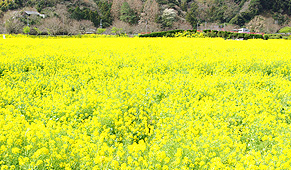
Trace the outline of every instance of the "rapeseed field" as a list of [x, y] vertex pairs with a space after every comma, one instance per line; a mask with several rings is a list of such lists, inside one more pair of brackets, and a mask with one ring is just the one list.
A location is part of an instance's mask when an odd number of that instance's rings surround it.
[[271, 40], [226, 41], [222, 39], [158, 38], [70, 38], [61, 39], [20, 38], [0, 39], [0, 170], [13, 169], [89, 169], [130, 169], [134, 170], [149, 169], [165, 170], [170, 169], [290, 169], [291, 157], [291, 41]]

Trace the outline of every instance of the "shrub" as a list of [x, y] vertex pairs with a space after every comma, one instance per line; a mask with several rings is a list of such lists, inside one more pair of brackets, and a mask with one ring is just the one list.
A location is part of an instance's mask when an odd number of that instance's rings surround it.
[[266, 36], [268, 39], [282, 39], [283, 38], [282, 35], [278, 34], [265, 34], [264, 36], [264, 40]]
[[256, 39], [263, 39], [263, 35], [259, 34], [251, 34], [251, 38]]
[[280, 28], [279, 33], [291, 33], [291, 27], [285, 27], [281, 29]]
[[[217, 37], [221, 37], [227, 39], [233, 39], [242, 38], [246, 40], [251, 38], [258, 39], [263, 39], [263, 36], [260, 34], [254, 34], [240, 33], [236, 33], [224, 31], [210, 30], [203, 30], [203, 36], [200, 37], [210, 37], [212, 38]], [[197, 35], [192, 34], [197, 32], [197, 30], [189, 30], [185, 31], [181, 30], [172, 30], [170, 31], [158, 32], [154, 32], [149, 34], [139, 35], [139, 37], [197, 37]], [[180, 34], [177, 33], [182, 33]]]
[[23, 33], [27, 34], [30, 33], [30, 27], [29, 26], [25, 26], [23, 29]]
[[233, 38], [238, 38], [238, 34], [240, 33], [233, 33]]
[[107, 29], [99, 28], [98, 28], [96, 32], [97, 34], [101, 34], [105, 32], [106, 30]]
[[268, 40], [269, 39], [269, 35], [267, 34], [266, 33], [263, 37], [264, 40]]
[[187, 32], [196, 33], [198, 31], [195, 29], [193, 30], [187, 30]]
[[210, 31], [216, 34], [219, 32], [216, 30], [214, 30]]
[[169, 30], [171, 31], [156, 32], [155, 32], [148, 34], [141, 35], [138, 37], [174, 37], [176, 33], [181, 33], [185, 31], [183, 30]]
[[252, 34], [245, 34], [244, 37], [245, 41], [246, 40], [250, 39], [251, 35]]
[[210, 30], [203, 30], [204, 33], [208, 33], [212, 31]]
[[245, 34], [246, 33], [238, 33], [237, 36], [237, 38], [244, 38]]

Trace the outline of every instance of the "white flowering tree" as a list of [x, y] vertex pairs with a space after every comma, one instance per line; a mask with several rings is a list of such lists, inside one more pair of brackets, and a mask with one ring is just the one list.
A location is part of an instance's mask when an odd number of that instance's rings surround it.
[[173, 23], [176, 19], [177, 15], [177, 12], [173, 9], [166, 8], [163, 12], [162, 16], [163, 26], [166, 27], [172, 27]]

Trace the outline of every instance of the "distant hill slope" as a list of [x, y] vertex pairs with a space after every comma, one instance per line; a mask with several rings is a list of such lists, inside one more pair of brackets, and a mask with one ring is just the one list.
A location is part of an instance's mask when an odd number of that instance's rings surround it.
[[[76, 34], [94, 31], [99, 27], [119, 27], [130, 33], [142, 32], [182, 28], [183, 29], [196, 28], [198, 24], [203, 29], [202, 25], [206, 28], [212, 23], [220, 24], [227, 23], [227, 25], [247, 26], [254, 31], [274, 31], [290, 23], [291, 9], [291, 0], [278, 0], [274, 1], [264, 0], [2, 0], [0, 3], [0, 16], [3, 24], [0, 27], [0, 32], [15, 33], [20, 33], [25, 26], [29, 25], [32, 34]], [[46, 15], [45, 20], [35, 16], [29, 16], [29, 21], [24, 14], [25, 10], [37, 11]], [[263, 18], [264, 21], [258, 26], [257, 22], [258, 18]], [[266, 25], [274, 29], [263, 30]]]

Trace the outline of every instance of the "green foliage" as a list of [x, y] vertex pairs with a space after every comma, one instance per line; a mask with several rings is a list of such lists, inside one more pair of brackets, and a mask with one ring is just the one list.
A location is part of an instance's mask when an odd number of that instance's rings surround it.
[[106, 28], [107, 27], [108, 27], [113, 24], [112, 23], [113, 19], [111, 13], [111, 8], [112, 4], [107, 2], [108, 1], [99, 1], [101, 0], [97, 1], [96, 3], [98, 7], [100, 12], [100, 16], [102, 20], [102, 26]]
[[42, 31], [38, 28], [36, 27], [32, 28], [36, 31], [37, 35], [43, 34], [42, 33]]
[[130, 7], [128, 3], [126, 2], [124, 2], [121, 7], [120, 14], [120, 20], [130, 24], [137, 24], [138, 20], [138, 18], [136, 12], [132, 9]]
[[291, 36], [283, 36], [283, 39], [286, 40], [291, 40]]
[[252, 38], [257, 39], [263, 39], [263, 35], [259, 34], [251, 34], [243, 33], [229, 32], [225, 31], [209, 30], [203, 30], [205, 36], [208, 37], [214, 38], [216, 37], [220, 37], [226, 39], [242, 39], [247, 40]]
[[285, 27], [281, 29], [280, 28], [279, 33], [291, 33], [291, 27]]
[[80, 8], [79, 7], [78, 5], [75, 9], [69, 9], [69, 10], [71, 13], [71, 17], [74, 19], [79, 20], [84, 19], [84, 15]]
[[251, 38], [251, 34], [246, 34], [245, 32], [244, 37], [245, 41], [246, 40]]
[[181, 8], [183, 11], [187, 11], [188, 6], [187, 8], [187, 2], [181, 2]]
[[282, 35], [278, 34], [265, 34], [264, 37], [265, 40], [270, 39], [281, 39], [284, 37]]
[[30, 33], [30, 27], [29, 26], [25, 26], [23, 29], [23, 33], [27, 34]]
[[85, 8], [81, 8], [78, 6], [74, 8], [70, 8], [69, 11], [71, 14], [71, 18], [78, 20], [89, 20], [93, 23], [95, 27], [99, 27], [102, 19], [102, 26], [104, 27], [108, 27], [112, 24], [112, 20], [113, 20], [110, 12], [111, 8], [111, 4], [107, 3], [109, 2], [104, 2], [98, 1], [96, 3], [98, 7], [99, 11], [96, 10], [94, 11], [89, 8], [83, 7]]
[[264, 40], [268, 40], [269, 39], [269, 35], [268, 34], [264, 34], [263, 38]]
[[167, 0], [156, 0], [157, 3], [163, 5], [167, 4]]
[[[181, 12], [183, 11], [187, 12], [185, 18], [195, 29], [198, 23], [206, 22], [221, 23], [230, 23], [242, 26], [254, 18], [256, 15], [264, 13], [271, 13], [274, 20], [278, 21], [278, 25], [283, 25], [291, 21], [287, 15], [291, 16], [291, 0], [278, 0], [274, 1], [268, 0], [235, 0], [231, 1], [219, 0], [209, 0], [203, 1], [199, 0], [156, 0], [157, 4], [164, 6], [164, 9], [174, 9], [177, 14], [181, 17]], [[92, 0], [97, 4], [90, 8], [84, 1], [62, 0], [2, 0], [0, 3], [0, 15], [2, 18], [5, 11], [12, 10], [17, 10], [22, 9], [25, 7], [30, 7], [35, 8], [39, 12], [48, 7], [53, 7], [59, 4], [65, 4], [67, 6], [72, 18], [78, 20], [89, 20], [93, 22], [95, 27], [99, 27], [102, 19], [102, 26], [106, 28], [112, 25], [113, 19], [111, 12], [112, 1], [96, 0]], [[130, 24], [137, 24], [139, 19], [138, 13], [141, 11], [132, 10], [126, 1], [121, 6], [119, 19]], [[163, 16], [162, 11], [156, 16], [156, 22], [162, 24], [163, 28], [171, 28], [176, 17]], [[245, 11], [241, 9], [246, 7], [246, 3], [250, 3]], [[34, 25], [36, 23], [30, 23], [30, 25]], [[146, 0], [142, 0], [142, 2], [146, 2]], [[21, 21], [25, 23], [27, 21]]]
[[101, 34], [105, 32], [107, 30], [103, 28], [98, 28], [96, 32], [97, 34]]
[[2, 0], [0, 3], [0, 10], [2, 11], [13, 10], [25, 7], [35, 7], [39, 12], [43, 9], [47, 7], [51, 7], [55, 6], [58, 1], [54, 0], [38, 0], [40, 1], [32, 0]]
[[80, 9], [78, 6], [74, 9], [69, 9], [70, 13], [71, 11], [71, 16], [73, 19], [80, 20], [89, 20], [93, 22], [95, 27], [99, 26], [100, 24], [100, 17], [97, 11], [92, 11], [92, 10], [88, 8], [84, 8]]
[[238, 26], [243, 26], [245, 23], [250, 21], [255, 15], [254, 13], [248, 12], [242, 12], [242, 13], [237, 15], [233, 18], [231, 19], [229, 23], [231, 24], [240, 25]]
[[261, 6], [261, 11], [266, 10], [270, 10], [274, 12], [278, 12], [283, 13], [290, 15], [291, 15], [291, 0], [278, 0], [274, 1], [266, 0], [261, 0], [259, 1]]
[[256, 39], [263, 39], [263, 35], [259, 34], [251, 34], [251, 38]]
[[241, 26], [242, 26], [246, 23], [248, 22], [261, 12], [262, 6], [260, 2], [260, 0], [251, 0], [249, 5], [249, 9], [247, 10], [248, 11], [242, 12], [238, 14], [233, 18], [230, 20], [230, 24], [235, 24]]
[[189, 11], [188, 11], [186, 15], [186, 19], [192, 26], [192, 27], [197, 29], [196, 26], [198, 22], [198, 12], [199, 14], [198, 8], [199, 8], [198, 4], [194, 1], [191, 5], [191, 7]]
[[0, 10], [5, 12], [9, 10], [13, 10], [18, 8], [19, 7], [18, 4], [17, 4], [13, 1], [6, 1], [2, 0], [0, 3]]
[[[171, 31], [155, 32], [148, 34], [141, 35], [138, 37], [175, 37], [175, 34], [184, 32], [184, 30], [171, 30]], [[195, 31], [196, 33], [196, 30]]]
[[52, 35], [52, 34], [51, 30], [47, 28], [46, 31], [48, 35]]
[[47, 7], [52, 7], [56, 4], [51, 1], [43, 0], [39, 0], [41, 1], [37, 1], [36, 6], [37, 11], [39, 12], [43, 11], [41, 10]]
[[122, 28], [112, 27], [111, 31], [112, 33], [117, 35], [121, 35], [121, 34], [123, 30]]

